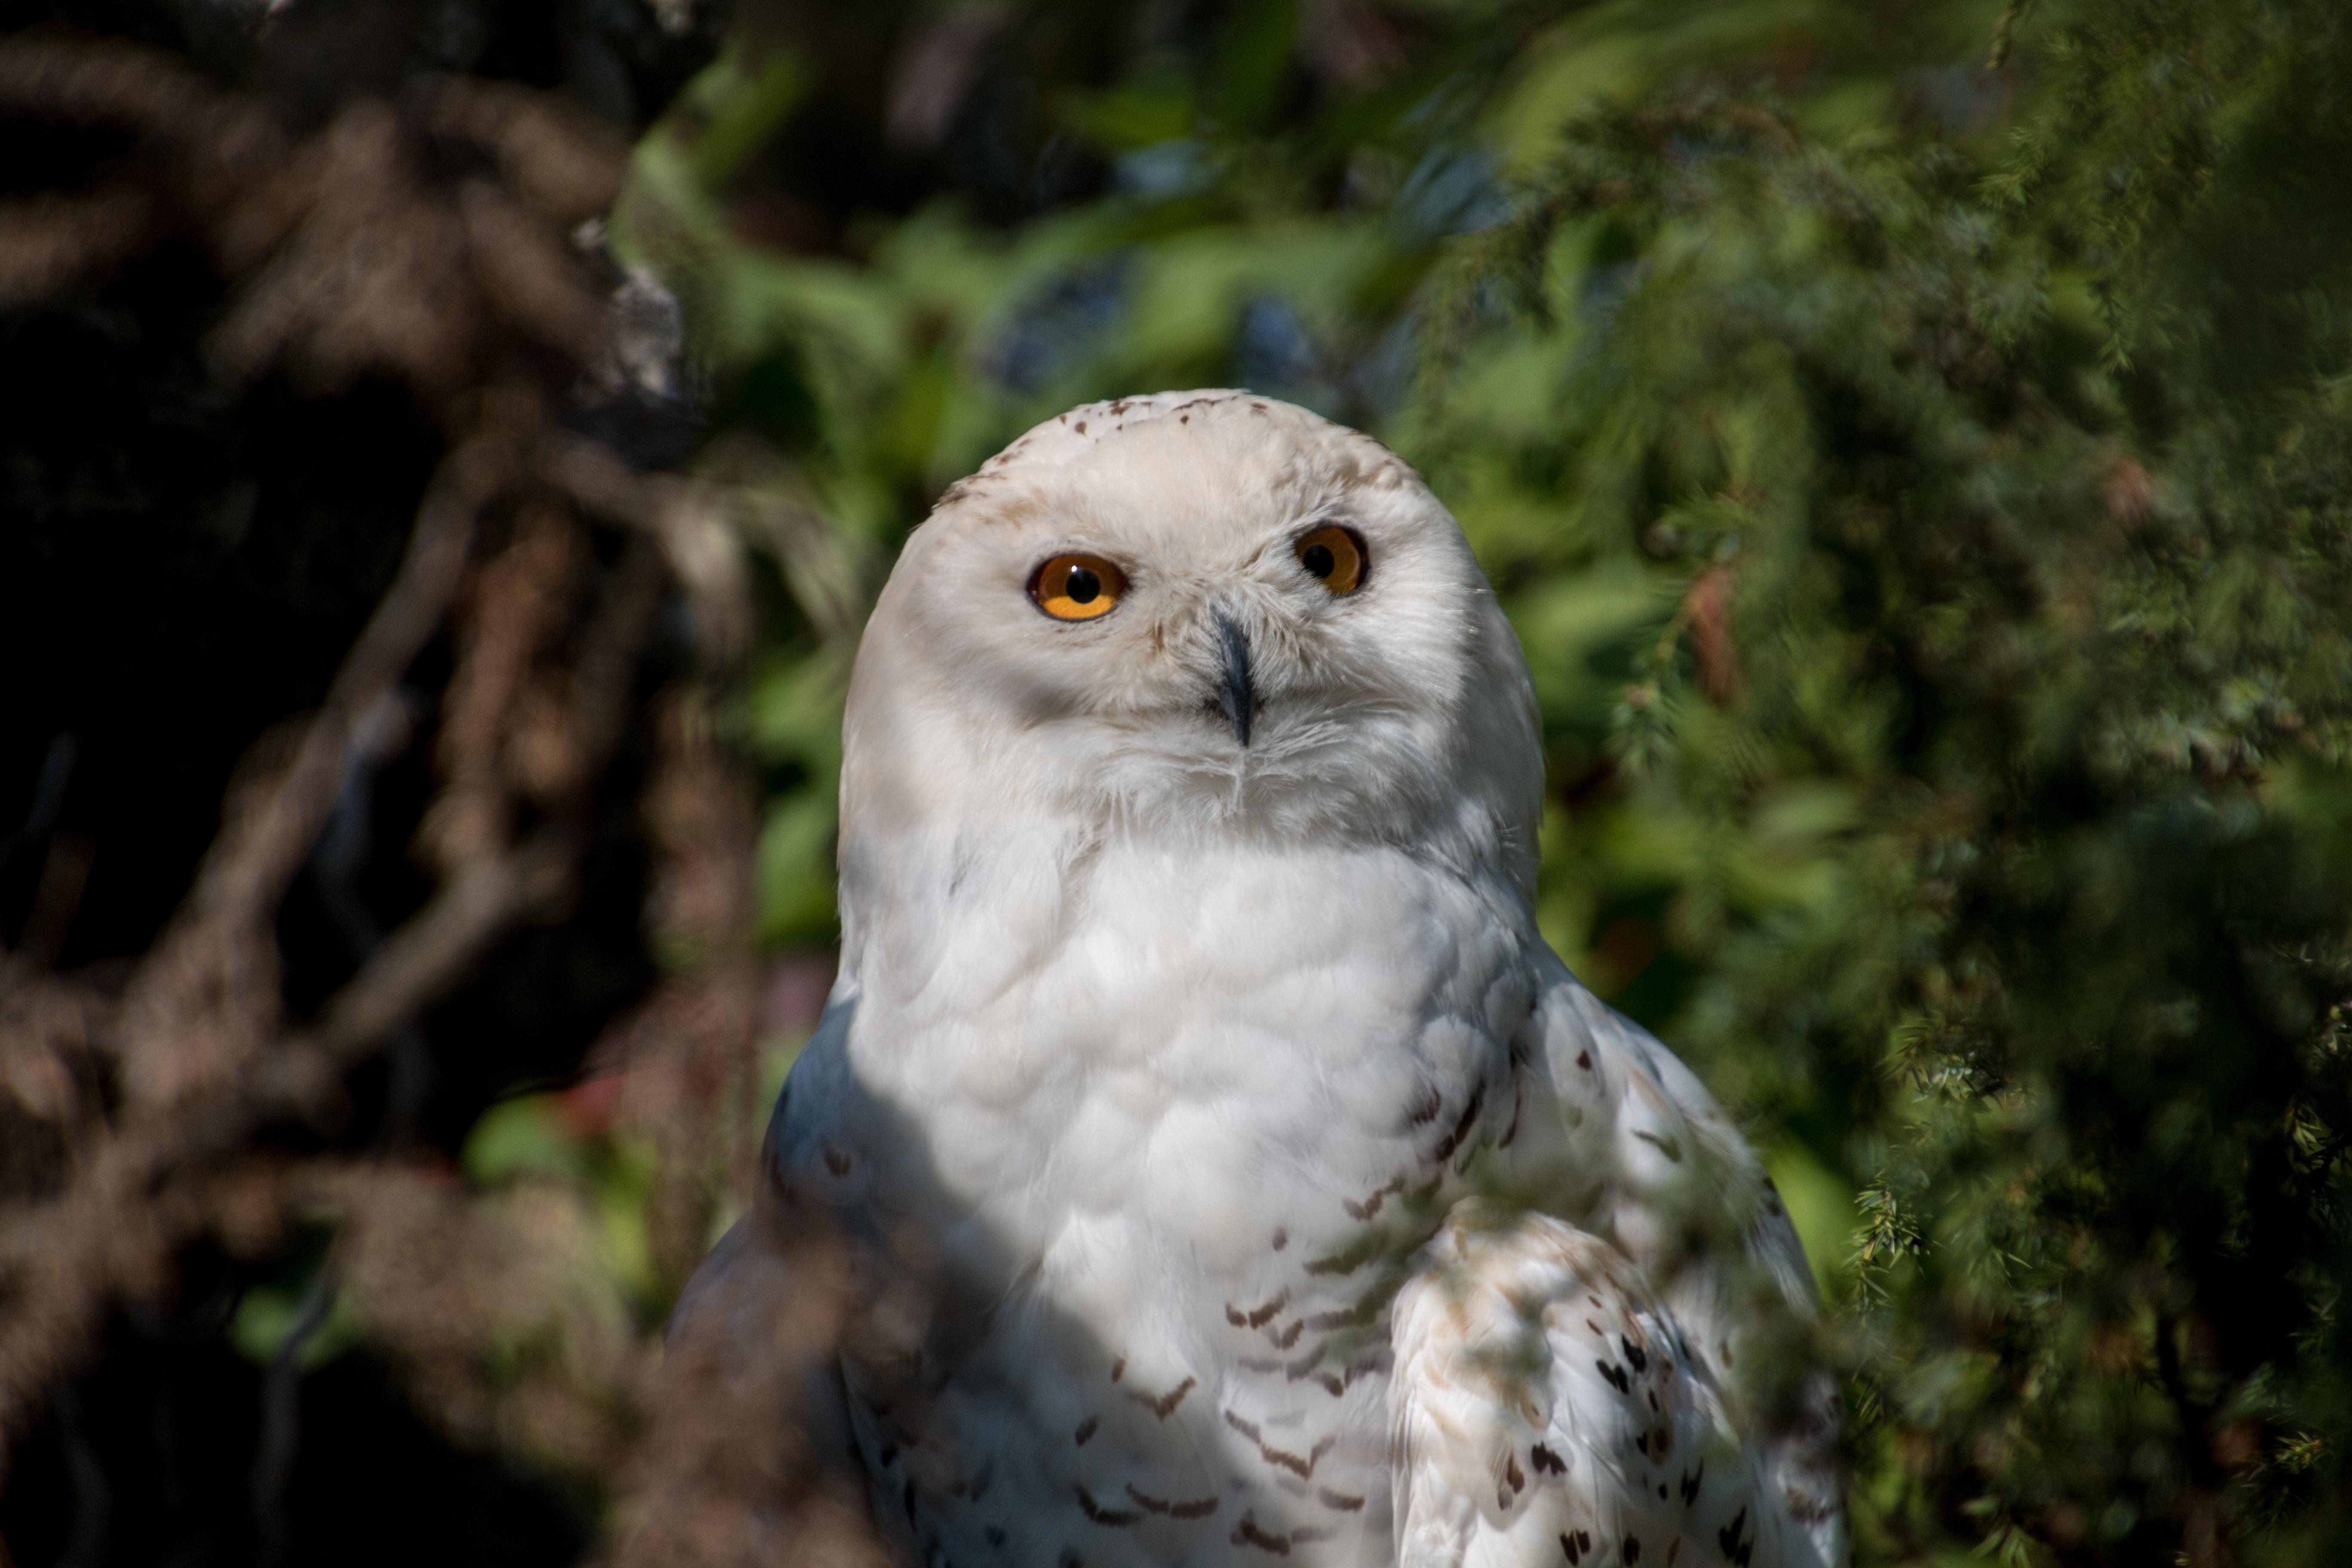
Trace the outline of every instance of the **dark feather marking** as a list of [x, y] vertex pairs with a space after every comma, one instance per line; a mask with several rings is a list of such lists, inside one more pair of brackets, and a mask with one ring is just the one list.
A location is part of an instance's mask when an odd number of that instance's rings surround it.
[[1087, 1518], [1097, 1524], [1114, 1528], [1129, 1528], [1141, 1521], [1142, 1514], [1134, 1510], [1107, 1509], [1100, 1505], [1084, 1487], [1077, 1487], [1075, 1491]]
[[1197, 1380], [1188, 1376], [1174, 1389], [1164, 1395], [1156, 1398], [1139, 1392], [1130, 1391], [1128, 1397], [1149, 1409], [1160, 1419], [1164, 1421], [1179, 1405], [1189, 1392], [1197, 1385]]
[[1343, 1207], [1351, 1217], [1360, 1221], [1370, 1220], [1380, 1213], [1387, 1198], [1402, 1190], [1405, 1184], [1403, 1176], [1399, 1175], [1360, 1203], [1351, 1200], [1342, 1200]]
[[1729, 1523], [1718, 1531], [1718, 1543], [1720, 1552], [1727, 1557], [1733, 1557], [1737, 1553], [1737, 1560], [1743, 1563], [1747, 1561], [1746, 1552], [1740, 1546], [1740, 1539], [1745, 1530], [1747, 1510], [1744, 1504]]
[[1485, 1087], [1483, 1083], [1475, 1088], [1456, 1124], [1445, 1138], [1442, 1140], [1433, 1153], [1433, 1160], [1443, 1162], [1450, 1158], [1466, 1139], [1483, 1106]]
[[1369, 1326], [1378, 1315], [1379, 1300], [1367, 1300], [1350, 1308], [1336, 1310], [1310, 1316], [1303, 1320], [1308, 1328], [1319, 1333], [1327, 1333], [1339, 1329], [1353, 1326]]
[[1276, 1317], [1287, 1303], [1287, 1291], [1283, 1291], [1265, 1306], [1246, 1311], [1229, 1303], [1224, 1306], [1224, 1311], [1230, 1323], [1235, 1326], [1260, 1328]]
[[1268, 1533], [1257, 1525], [1253, 1516], [1245, 1515], [1230, 1538], [1231, 1544], [1255, 1546], [1277, 1555], [1288, 1555], [1290, 1544], [1286, 1539]]
[[1311, 1479], [1315, 1468], [1324, 1455], [1334, 1446], [1336, 1439], [1328, 1436], [1318, 1441], [1305, 1458], [1274, 1447], [1264, 1440], [1259, 1427], [1230, 1410], [1223, 1412], [1228, 1424], [1258, 1447], [1261, 1455], [1268, 1462], [1293, 1472], [1303, 1479]]
[[1530, 1457], [1532, 1465], [1538, 1472], [1556, 1476], [1565, 1474], [1566, 1463], [1559, 1454], [1546, 1445], [1538, 1443], [1532, 1446]]
[[1144, 1510], [1152, 1513], [1181, 1520], [1192, 1520], [1205, 1518], [1214, 1513], [1220, 1503], [1215, 1497], [1181, 1501], [1161, 1499], [1146, 1494], [1130, 1484], [1126, 1488], [1129, 1497]]
[[1095, 1436], [1098, 1428], [1098, 1419], [1093, 1415], [1089, 1415], [1079, 1424], [1075, 1432], [1074, 1436], [1075, 1443], [1078, 1446], [1083, 1446]]
[[1312, 1275], [1347, 1275], [1360, 1268], [1382, 1251], [1383, 1242], [1378, 1232], [1360, 1236], [1357, 1241], [1338, 1252], [1307, 1263], [1306, 1271]]

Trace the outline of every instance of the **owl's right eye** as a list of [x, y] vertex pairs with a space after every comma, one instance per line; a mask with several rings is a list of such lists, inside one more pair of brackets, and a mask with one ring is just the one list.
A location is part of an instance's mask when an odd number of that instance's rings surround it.
[[1112, 609], [1127, 589], [1125, 575], [1115, 564], [1096, 556], [1072, 553], [1052, 557], [1038, 569], [1030, 584], [1030, 596], [1046, 615], [1061, 620], [1076, 621], [1098, 617]]

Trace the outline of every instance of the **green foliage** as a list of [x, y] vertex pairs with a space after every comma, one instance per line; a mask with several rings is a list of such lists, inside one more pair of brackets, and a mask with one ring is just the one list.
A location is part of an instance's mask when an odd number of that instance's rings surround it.
[[[1864, 1562], [2337, 1562], [2352, 1548], [2342, 1157], [2352, 1143], [2352, 19], [2322, 4], [1932, 6], [1897, 28], [1866, 7], [1752, 4], [1398, 9], [1396, 58], [1357, 79], [1312, 69], [1329, 15], [1273, 6], [1045, 72], [1026, 99], [1108, 171], [1096, 192], [988, 223], [950, 195], [862, 220], [847, 255], [786, 258], [733, 238], [726, 218], [751, 137], [705, 128], [757, 124], [806, 74], [730, 62], [643, 150], [624, 237], [686, 292], [720, 384], [730, 464], [747, 448], [824, 543], [769, 529], [788, 586], [743, 712], [745, 740], [773, 769], [761, 884], [773, 941], [825, 937], [837, 704], [861, 594], [932, 495], [1033, 420], [1097, 395], [1238, 380], [1374, 427], [1420, 467], [1465, 525], [1527, 644], [1544, 714], [1555, 801], [1544, 840], [1544, 930], [1581, 974], [1690, 1054], [1769, 1149], [1832, 1301], [1824, 1346], [1847, 1375]], [[1016, 40], [1069, 20], [1044, 4], [1020, 13]]]

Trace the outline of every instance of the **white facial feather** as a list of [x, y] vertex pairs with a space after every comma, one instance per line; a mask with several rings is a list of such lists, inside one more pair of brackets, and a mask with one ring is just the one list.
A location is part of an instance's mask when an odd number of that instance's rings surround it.
[[[1054, 825], [1073, 849], [1107, 834], [1186, 841], [1390, 842], [1447, 859], [1509, 865], [1511, 880], [1530, 891], [1541, 779], [1532, 690], [1516, 641], [1456, 523], [1406, 465], [1374, 441], [1288, 405], [1239, 393], [1203, 391], [1090, 405], [1036, 428], [951, 492], [909, 542], [870, 622], [849, 700], [844, 788], [845, 905], [855, 921], [876, 841]], [[1074, 551], [1109, 559], [1127, 574], [1127, 593], [1112, 612], [1086, 622], [1050, 619], [1029, 597], [1031, 577], [1046, 558]], [[1337, 523], [1362, 537], [1370, 567], [1355, 594], [1336, 598], [1298, 563], [1294, 542], [1315, 527]], [[1217, 709], [1220, 616], [1245, 635], [1259, 707], [1246, 747]]]

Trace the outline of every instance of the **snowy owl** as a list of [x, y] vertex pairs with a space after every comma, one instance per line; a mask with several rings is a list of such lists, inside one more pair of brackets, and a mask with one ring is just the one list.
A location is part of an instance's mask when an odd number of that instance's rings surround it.
[[[1813, 1289], [1797, 1237], [1755, 1156], [1688, 1068], [1577, 982], [1538, 935], [1533, 911], [1542, 780], [1536, 706], [1523, 655], [1456, 522], [1408, 466], [1373, 439], [1266, 397], [1213, 390], [1092, 404], [1036, 427], [948, 493], [907, 545], [863, 637], [845, 718], [840, 856], [841, 968], [821, 1026], [791, 1073], [769, 1127], [764, 1203], [823, 1213], [884, 1262], [857, 1332], [821, 1380], [880, 1528], [909, 1563], [1105, 1568], [1117, 1564], [1823, 1565], [1845, 1558], [1834, 1388], [1804, 1357]], [[704, 1267], [686, 1310], [739, 1250], [731, 1239]]]

